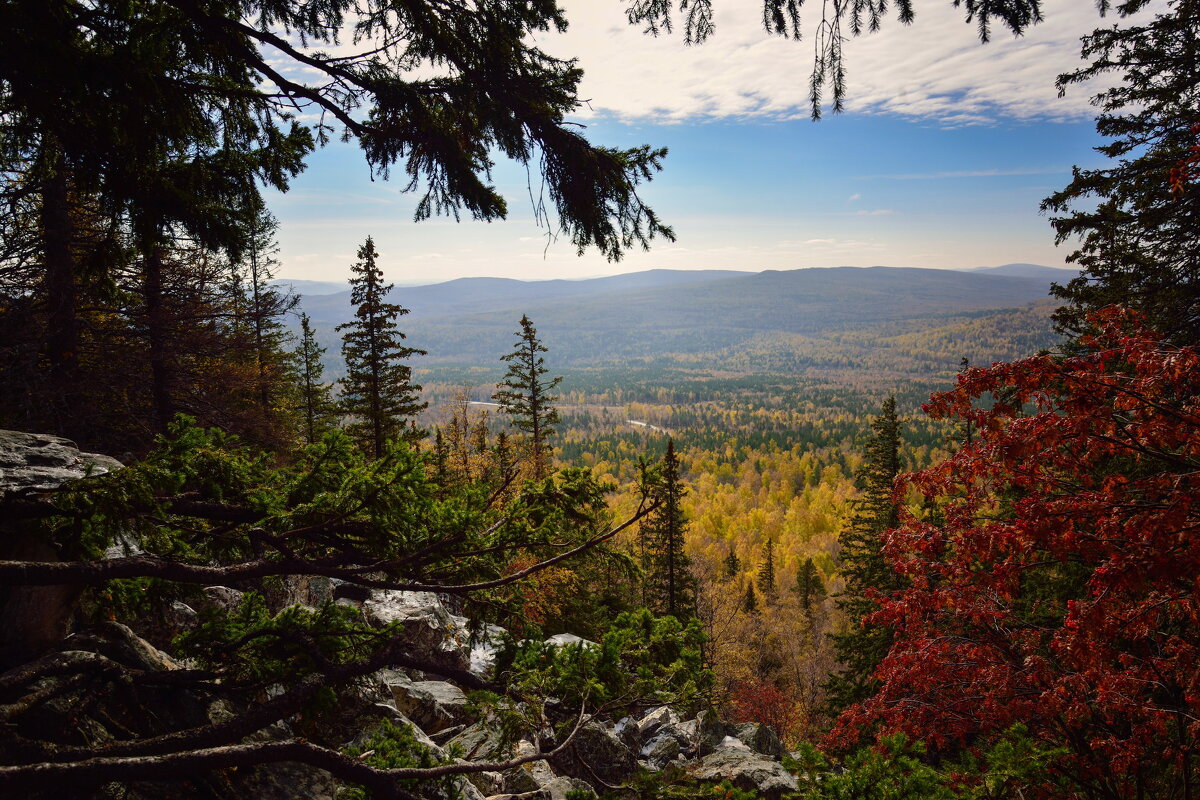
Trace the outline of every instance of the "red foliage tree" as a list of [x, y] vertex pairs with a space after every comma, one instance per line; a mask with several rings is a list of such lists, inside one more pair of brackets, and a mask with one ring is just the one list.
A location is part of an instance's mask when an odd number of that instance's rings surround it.
[[763, 679], [753, 679], [747, 682], [738, 683], [732, 690], [729, 698], [731, 706], [729, 713], [734, 722], [756, 722], [771, 727], [785, 740], [792, 741], [798, 733], [802, 719], [794, 697], [771, 682]]
[[[833, 737], [844, 744], [871, 730], [905, 733], [944, 753], [963, 746], [983, 746], [1018, 723], [1039, 740], [1066, 753], [1053, 764], [1083, 798], [1200, 797], [1194, 771], [1200, 728], [1200, 349], [1170, 346], [1121, 311], [1107, 310], [1093, 318], [1098, 334], [1080, 340], [1082, 353], [1068, 358], [1044, 356], [965, 371], [954, 390], [934, 396], [925, 409], [931, 416], [969, 421], [980, 434], [950, 460], [897, 481], [897, 497], [917, 491], [931, 511], [907, 514], [886, 537], [886, 554], [911, 586], [885, 599], [874, 619], [897, 630], [895, 643], [876, 674], [883, 686], [879, 694], [844, 714]], [[988, 408], [975, 407], [985, 396], [993, 400]]]

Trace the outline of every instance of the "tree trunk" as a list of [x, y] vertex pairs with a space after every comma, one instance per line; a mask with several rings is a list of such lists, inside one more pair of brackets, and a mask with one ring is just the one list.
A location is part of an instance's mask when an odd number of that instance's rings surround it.
[[46, 353], [49, 363], [50, 387], [49, 398], [54, 427], [63, 434], [73, 438], [77, 431], [79, 395], [78, 364], [79, 334], [75, 267], [71, 249], [73, 234], [69, 205], [66, 162], [59, 153], [54, 158], [52, 172], [43, 183], [41, 217], [44, 241], [45, 281], [47, 304], [47, 324]]
[[157, 243], [146, 249], [144, 261], [145, 267], [143, 294], [145, 305], [148, 345], [156, 426], [160, 432], [165, 432], [175, 410], [170, 393], [170, 369], [168, 361], [167, 324], [163, 283], [163, 254], [161, 245]]

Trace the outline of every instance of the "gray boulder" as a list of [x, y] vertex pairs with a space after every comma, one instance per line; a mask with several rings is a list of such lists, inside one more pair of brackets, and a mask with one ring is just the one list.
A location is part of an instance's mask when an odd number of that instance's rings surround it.
[[592, 720], [581, 727], [566, 750], [549, 761], [557, 773], [585, 781], [599, 789], [603, 788], [599, 783], [618, 784], [632, 776], [637, 766], [635, 755], [614, 731]]
[[447, 742], [447, 749], [456, 749], [461, 757], [472, 762], [492, 762], [508, 760], [514, 756], [514, 749], [511, 745], [507, 746], [503, 745], [499, 732], [484, 720], [470, 725]]
[[624, 717], [614, 725], [613, 731], [630, 750], [635, 752], [640, 749], [642, 741], [640, 730], [637, 721], [630, 717]]
[[661, 770], [680, 756], [681, 748], [679, 740], [671, 736], [664, 735], [656, 738], [643, 749], [640, 754], [647, 766], [654, 770]]
[[209, 586], [202, 589], [204, 599], [199, 606], [202, 608], [206, 607], [228, 613], [236, 609], [241, 603], [244, 596], [244, 592], [225, 586]]
[[570, 633], [560, 633], [545, 639], [545, 644], [551, 645], [556, 647], [571, 646], [578, 645], [591, 648], [598, 647], [597, 643], [591, 641]]
[[[112, 472], [122, 467], [120, 462], [107, 456], [82, 452], [71, 441], [57, 436], [0, 430], [0, 498], [19, 502], [60, 488], [71, 481]], [[52, 650], [69, 633], [81, 591], [78, 586], [46, 585], [0, 587], [0, 671]], [[59, 561], [61, 557], [55, 545], [41, 530], [23, 525], [19, 514], [0, 510], [0, 560]]]
[[105, 455], [81, 452], [73, 441], [57, 436], [0, 430], [0, 497], [11, 495], [23, 495], [56, 490], [71, 481], [86, 477], [101, 475], [120, 469], [123, 465], [115, 459]]
[[716, 711], [710, 709], [700, 712], [696, 719], [696, 738], [700, 756], [708, 755], [723, 744], [725, 739], [728, 734], [726, 726], [722, 721]]
[[704, 781], [718, 782], [726, 779], [742, 790], [754, 792], [766, 800], [780, 800], [785, 793], [798, 791], [798, 785], [794, 777], [777, 762], [743, 747], [719, 747], [688, 770], [694, 778]]
[[460, 628], [435, 594], [427, 592], [413, 592], [394, 590], [374, 590], [361, 607], [368, 620], [379, 626], [397, 624], [402, 631], [401, 639], [411, 652], [419, 653], [439, 666], [462, 670], [468, 669], [470, 662], [470, 652], [465, 631]]
[[786, 754], [786, 750], [781, 740], [772, 728], [755, 722], [747, 722], [734, 727], [733, 736], [752, 750], [779, 760]]
[[471, 721], [467, 712], [468, 701], [463, 691], [454, 685], [443, 681], [398, 681], [388, 685], [397, 708], [428, 734], [435, 734], [457, 725], [464, 725]]
[[661, 706], [648, 712], [637, 724], [640, 738], [644, 741], [655, 736], [664, 725], [676, 724], [680, 721], [677, 714], [668, 706]]

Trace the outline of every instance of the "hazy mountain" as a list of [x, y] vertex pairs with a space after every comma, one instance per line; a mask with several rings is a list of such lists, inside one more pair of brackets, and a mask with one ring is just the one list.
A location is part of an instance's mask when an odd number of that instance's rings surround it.
[[295, 293], [306, 297], [310, 297], [347, 292], [347, 283], [286, 278], [270, 281], [274, 286], [289, 287]]
[[[617, 292], [704, 283], [749, 274], [730, 270], [656, 270], [581, 280], [522, 281], [504, 278], [465, 278], [421, 286], [397, 287], [388, 299], [410, 310], [412, 318], [489, 311], [529, 306], [547, 301], [609, 294]], [[304, 307], [315, 321], [338, 323], [348, 318], [351, 297], [344, 283], [339, 294], [321, 292], [322, 297], [305, 300]]]
[[1058, 283], [1065, 283], [1078, 275], [1079, 270], [1075, 268], [1055, 267], [1023, 263], [1013, 263], [994, 267], [981, 267], [970, 270], [971, 272], [987, 274], [1043, 279]]
[[[1021, 307], [1046, 298], [1051, 276], [1020, 277], [990, 272], [878, 267], [840, 268], [756, 272], [658, 270], [589, 280], [528, 282], [491, 278], [462, 279], [434, 285], [397, 289], [391, 298], [413, 312], [400, 322], [412, 345], [429, 351], [419, 365], [454, 364], [496, 367], [499, 356], [508, 351], [521, 314], [529, 314], [558, 364], [576, 366], [611, 364], [720, 352], [730, 354], [779, 334], [810, 340], [860, 333], [857, 338], [868, 343], [873, 337], [917, 332], [1000, 309]], [[345, 293], [304, 298], [303, 304], [334, 354], [337, 349], [332, 327], [350, 318], [349, 295]]]

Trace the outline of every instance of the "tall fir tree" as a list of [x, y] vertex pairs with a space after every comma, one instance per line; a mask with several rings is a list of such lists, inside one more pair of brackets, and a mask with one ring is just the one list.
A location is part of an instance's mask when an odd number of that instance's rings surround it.
[[1106, 87], [1092, 101], [1100, 110], [1095, 131], [1107, 141], [1095, 149], [1110, 160], [1097, 168], [1075, 168], [1071, 183], [1042, 202], [1043, 211], [1051, 212], [1058, 243], [1076, 239], [1079, 247], [1066, 258], [1083, 269], [1078, 277], [1052, 291], [1068, 304], [1054, 314], [1060, 330], [1074, 336], [1092, 329], [1087, 315], [1113, 303], [1135, 309], [1178, 345], [1200, 342], [1200, 181], [1196, 181], [1196, 155], [1200, 150], [1200, 12], [1195, 0], [1171, 0], [1155, 18], [1133, 25], [1104, 27], [1083, 38], [1083, 57], [1091, 63], [1057, 79], [1061, 92], [1077, 85]]
[[257, 377], [256, 393], [261, 412], [266, 416], [278, 416], [283, 405], [277, 391], [285, 385], [282, 378], [286, 371], [287, 354], [283, 348], [290, 338], [283, 324], [283, 317], [297, 307], [300, 298], [290, 291], [282, 291], [272, 283], [278, 264], [276, 234], [279, 223], [263, 204], [256, 209], [248, 228], [248, 240], [242, 260], [244, 271], [248, 323], [254, 338], [253, 352]]
[[690, 569], [690, 561], [685, 552], [685, 540], [687, 521], [682, 508], [682, 499], [686, 492], [680, 476], [680, 464], [674, 448], [673, 440], [669, 439], [666, 453], [662, 461], [653, 469], [645, 472], [651, 500], [657, 502], [657, 507], [641, 525], [643, 568], [645, 572], [644, 587], [644, 600], [647, 607], [657, 615], [669, 615], [681, 620], [696, 618], [697, 586]]
[[826, 596], [826, 590], [824, 582], [811, 556], [802, 562], [796, 576], [796, 589], [801, 608], [807, 618], [811, 619], [816, 608]]
[[873, 592], [889, 593], [903, 587], [900, 579], [886, 562], [882, 552], [882, 533], [899, 525], [898, 508], [892, 497], [894, 481], [900, 471], [900, 426], [894, 396], [884, 402], [880, 413], [871, 423], [872, 433], [866, 449], [865, 461], [857, 476], [861, 495], [854, 505], [853, 515], [841, 541], [840, 567], [846, 586], [837, 597], [837, 605], [847, 620], [847, 632], [833, 635], [834, 648], [841, 670], [826, 683], [830, 710], [837, 712], [871, 695], [879, 684], [872, 675], [892, 643], [892, 631], [888, 627], [864, 623], [865, 618], [878, 609], [878, 602], [869, 595]]
[[550, 472], [553, 448], [548, 441], [559, 422], [559, 416], [554, 404], [559, 398], [550, 394], [561, 382], [561, 376], [547, 380], [548, 369], [541, 354], [548, 352], [538, 337], [536, 329], [527, 316], [523, 315], [520, 321], [521, 329], [516, 332], [517, 339], [514, 350], [500, 359], [509, 365], [506, 374], [492, 398], [508, 416], [512, 425], [528, 437], [526, 442], [531, 476], [535, 479], [545, 478]]
[[742, 610], [746, 613], [755, 615], [759, 613], [759, 607], [756, 595], [753, 581], [747, 581], [746, 588], [742, 603]]
[[731, 544], [728, 556], [724, 559], [725, 575], [726, 579], [731, 579], [737, 576], [741, 570], [741, 562], [736, 553], [736, 548]]
[[410, 366], [403, 361], [414, 355], [424, 355], [425, 351], [401, 344], [405, 337], [397, 327], [397, 318], [409, 312], [399, 305], [386, 302], [387, 293], [394, 287], [390, 284], [384, 284], [373, 239], [369, 237], [358, 251], [358, 260], [351, 268], [352, 303], [357, 307], [355, 320], [338, 326], [337, 331], [344, 331], [342, 349], [347, 372], [342, 382], [341, 411], [351, 419], [345, 429], [365, 450], [376, 458], [383, 457], [387, 440], [399, 438], [418, 439], [421, 434], [408, 423], [427, 405], [419, 400], [420, 386], [412, 383]]
[[767, 538], [764, 544], [764, 554], [763, 561], [757, 576], [757, 582], [765, 600], [769, 601], [774, 596], [776, 589], [774, 546], [773, 540]]
[[317, 343], [310, 319], [307, 314], [301, 313], [301, 337], [298, 347], [293, 353], [295, 375], [298, 385], [298, 410], [305, 439], [309, 444], [314, 444], [326, 432], [336, 426], [337, 407], [333, 397], [333, 385], [325, 383], [322, 357], [327, 350]]

